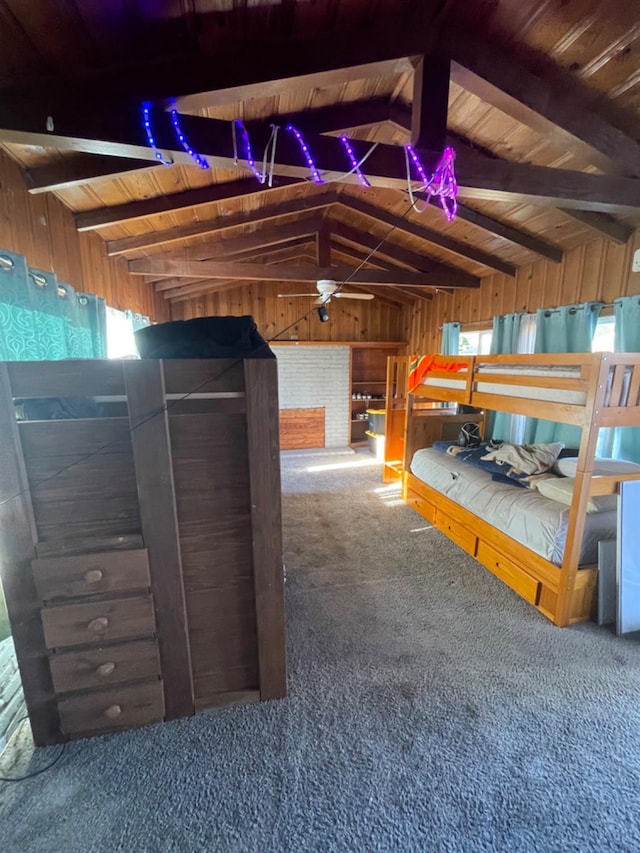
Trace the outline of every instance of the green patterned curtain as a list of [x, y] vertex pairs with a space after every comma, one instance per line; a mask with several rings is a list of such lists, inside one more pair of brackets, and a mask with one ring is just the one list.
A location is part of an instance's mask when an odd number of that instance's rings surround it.
[[[614, 302], [615, 330], [615, 352], [640, 352], [640, 295], [617, 298]], [[617, 427], [614, 432], [614, 445], [613, 454], [616, 458], [620, 458], [640, 463], [640, 427]]]
[[54, 273], [28, 267], [24, 256], [0, 249], [0, 361], [27, 360], [56, 360], [72, 358], [106, 358], [106, 309], [104, 299], [88, 294], [77, 293], [69, 284], [58, 282]]
[[459, 352], [459, 341], [461, 324], [458, 322], [449, 322], [442, 325], [442, 333], [441, 354], [446, 355], [457, 355]]
[[[602, 304], [598, 302], [588, 302], [581, 304], [562, 306], [555, 309], [541, 309], [537, 311], [535, 353], [576, 353], [591, 352], [592, 342], [598, 318], [602, 309]], [[525, 442], [530, 443], [564, 442], [566, 448], [579, 448], [581, 436], [581, 428], [576, 426], [528, 418], [525, 433]]]
[[[518, 344], [522, 317], [522, 313], [512, 313], [505, 315], [498, 315], [493, 317], [493, 328], [490, 355], [509, 354], [518, 353]], [[488, 419], [488, 433], [494, 440], [510, 441], [514, 416], [504, 412], [490, 412]]]

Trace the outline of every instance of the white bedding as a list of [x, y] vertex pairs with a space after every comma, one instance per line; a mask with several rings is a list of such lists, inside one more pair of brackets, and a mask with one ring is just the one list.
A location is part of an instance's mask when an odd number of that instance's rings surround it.
[[[416, 451], [409, 469], [416, 477], [546, 559], [557, 565], [561, 565], [566, 537], [569, 508], [556, 501], [542, 496], [539, 492], [493, 481], [490, 474], [460, 460], [432, 448]], [[616, 511], [587, 514], [580, 559], [580, 565], [597, 564], [598, 541], [616, 538]]]
[[[587, 392], [555, 388], [540, 387], [535, 385], [535, 377], [580, 379], [580, 368], [556, 367], [552, 365], [547, 367], [521, 367], [510, 365], [479, 364], [475, 376], [476, 380], [475, 391], [507, 397], [519, 397], [550, 402], [558, 402], [582, 406], [586, 404]], [[526, 386], [511, 385], [479, 381], [479, 377], [483, 372], [511, 376], [521, 376], [532, 377], [534, 381]], [[427, 375], [422, 381], [425, 386], [438, 387], [463, 391], [466, 387], [466, 378], [438, 378]], [[626, 369], [619, 405], [626, 406], [631, 375], [631, 371]], [[605, 405], [607, 405], [610, 392], [613, 373], [609, 372]], [[454, 374], [457, 377], [467, 376], [465, 372]]]

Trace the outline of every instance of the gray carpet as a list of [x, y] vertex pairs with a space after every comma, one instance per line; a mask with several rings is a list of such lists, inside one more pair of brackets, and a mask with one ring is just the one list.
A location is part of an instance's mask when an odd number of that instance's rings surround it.
[[42, 851], [396, 851], [640, 851], [640, 648], [591, 625], [559, 631], [398, 500], [397, 490], [382, 487], [367, 456], [293, 456], [283, 460], [290, 696], [283, 701], [216, 712], [123, 735], [72, 744], [60, 764], [43, 776], [16, 786], [0, 785], [0, 851]]

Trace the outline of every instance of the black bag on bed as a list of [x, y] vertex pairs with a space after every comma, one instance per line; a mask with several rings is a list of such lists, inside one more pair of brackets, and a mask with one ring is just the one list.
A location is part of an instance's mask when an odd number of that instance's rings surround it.
[[480, 429], [477, 423], [473, 422], [468, 422], [463, 424], [460, 430], [457, 443], [462, 447], [476, 447], [480, 445], [481, 441]]

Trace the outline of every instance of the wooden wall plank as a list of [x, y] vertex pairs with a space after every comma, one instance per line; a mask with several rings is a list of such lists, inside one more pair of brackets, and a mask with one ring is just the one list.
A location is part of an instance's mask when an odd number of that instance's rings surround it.
[[148, 550], [154, 596], [165, 700], [166, 720], [194, 714], [194, 694], [177, 517], [168, 417], [165, 407], [165, 388], [162, 362], [158, 360], [125, 361], [125, 372], [131, 427], [131, 440], [136, 471], [143, 539]]
[[335, 300], [328, 307], [330, 321], [323, 324], [319, 319], [311, 299], [290, 299], [278, 298], [278, 293], [292, 293], [311, 292], [313, 288], [304, 284], [250, 283], [232, 290], [204, 295], [188, 301], [171, 303], [172, 319], [181, 320], [200, 316], [215, 315], [223, 316], [249, 314], [253, 316], [263, 337], [270, 339], [280, 331], [291, 325], [279, 340], [366, 341], [404, 340], [403, 314], [401, 307], [392, 305], [379, 299], [364, 301]]
[[246, 359], [244, 363], [247, 406], [247, 429], [253, 539], [255, 599], [259, 654], [260, 694], [263, 700], [285, 697], [287, 691], [282, 548], [282, 536], [280, 466], [278, 427], [279, 412], [277, 386], [277, 367], [275, 359]]
[[4, 248], [25, 255], [29, 266], [51, 271], [78, 291], [92, 293], [105, 298], [108, 305], [122, 310], [126, 309], [149, 316], [157, 322], [169, 320], [169, 306], [160, 294], [156, 294], [153, 288], [129, 275], [126, 260], [107, 258], [105, 241], [95, 233], [77, 233], [72, 212], [53, 195], [28, 195], [20, 168], [6, 153], [0, 151], [0, 249]]
[[640, 272], [631, 272], [632, 255], [640, 246], [640, 228], [625, 246], [605, 240], [592, 241], [567, 252], [561, 265], [544, 260], [519, 268], [514, 280], [500, 274], [491, 275], [483, 279], [480, 288], [472, 290], [458, 290], [454, 294], [438, 293], [431, 302], [421, 302], [403, 310], [403, 337], [408, 341], [410, 352], [439, 352], [442, 322], [458, 321], [465, 325], [490, 328], [494, 315], [518, 311], [534, 312], [538, 309], [590, 300], [600, 300], [609, 305], [616, 297], [640, 294]]

